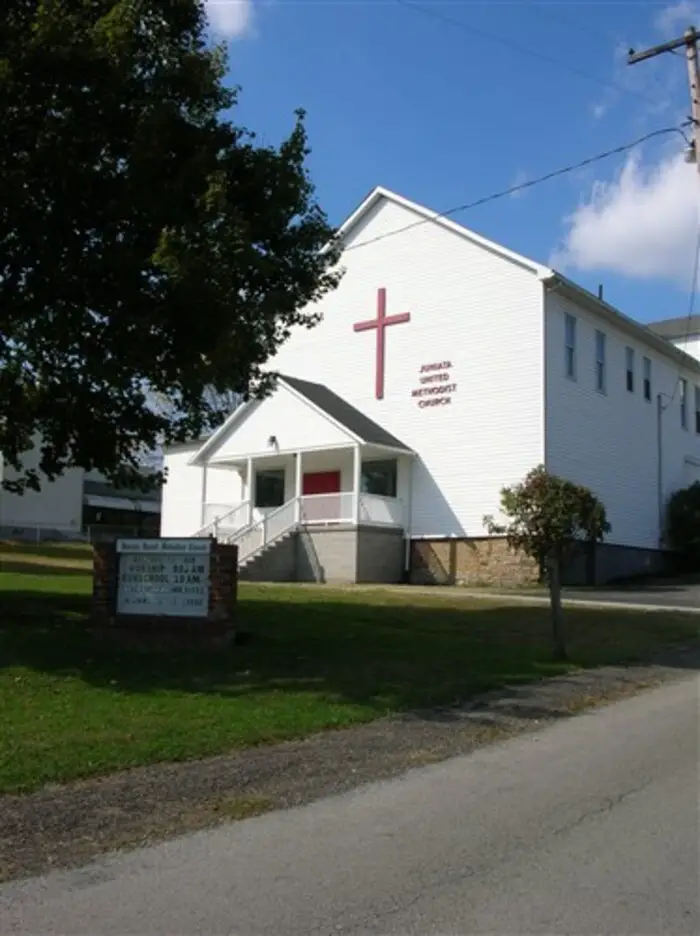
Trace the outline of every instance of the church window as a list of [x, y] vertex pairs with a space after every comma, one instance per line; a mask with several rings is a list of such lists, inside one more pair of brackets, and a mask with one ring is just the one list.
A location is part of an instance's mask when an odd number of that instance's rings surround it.
[[363, 463], [361, 477], [361, 492], [386, 497], [397, 497], [397, 459], [386, 460], [368, 461]]
[[688, 415], [687, 417], [688, 404], [687, 400], [688, 394], [688, 383], [686, 379], [680, 379], [680, 416], [681, 426], [684, 430], [688, 428]]
[[264, 470], [256, 472], [255, 493], [255, 508], [272, 508], [282, 506], [285, 502], [285, 472], [283, 468], [278, 470]]
[[576, 380], [576, 342], [577, 320], [573, 315], [567, 314], [565, 320], [565, 373], [568, 379]]
[[606, 393], [606, 336], [604, 332], [597, 330], [595, 338], [596, 368], [596, 389], [602, 393]]
[[650, 402], [652, 397], [651, 380], [652, 363], [650, 358], [644, 356], [643, 361], [643, 394], [646, 401]]
[[630, 347], [626, 347], [626, 388], [628, 392], [634, 392], [635, 364], [635, 356], [634, 349]]

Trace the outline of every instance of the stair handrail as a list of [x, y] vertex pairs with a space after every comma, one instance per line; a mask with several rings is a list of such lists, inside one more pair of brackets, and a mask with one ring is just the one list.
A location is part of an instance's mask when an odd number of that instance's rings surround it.
[[[207, 524], [194, 534], [197, 537], [205, 537], [212, 536], [217, 539], [218, 528], [222, 525], [222, 522], [229, 518], [244, 507], [249, 514], [250, 500], [248, 499], [236, 505], [224, 514], [217, 516], [214, 520]], [[251, 525], [247, 520], [243, 525], [242, 529]]]
[[239, 560], [248, 559], [299, 525], [296, 508], [293, 512], [291, 522], [284, 526], [273, 536], [268, 538], [268, 532], [270, 521], [291, 506], [295, 506], [299, 498], [295, 496], [276, 509], [225, 538], [224, 543], [237, 545], [242, 536], [249, 534], [258, 527], [263, 531], [262, 542], [252, 550], [244, 555], [239, 554]]

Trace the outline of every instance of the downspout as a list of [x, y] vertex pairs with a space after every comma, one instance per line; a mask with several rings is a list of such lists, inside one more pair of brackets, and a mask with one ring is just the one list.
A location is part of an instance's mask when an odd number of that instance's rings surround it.
[[412, 517], [413, 489], [413, 474], [415, 455], [411, 455], [408, 461], [409, 474], [408, 483], [407, 507], [405, 513], [405, 525], [406, 523], [405, 537], [404, 576], [406, 581], [409, 580], [411, 565], [411, 539]]
[[200, 515], [200, 521], [202, 529], [206, 524], [206, 516], [207, 488], [207, 476], [208, 464], [204, 463], [202, 471], [201, 504]]

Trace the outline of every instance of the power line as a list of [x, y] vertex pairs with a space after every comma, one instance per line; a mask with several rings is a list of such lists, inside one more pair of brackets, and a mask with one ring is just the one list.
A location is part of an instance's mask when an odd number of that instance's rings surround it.
[[538, 177], [479, 198], [473, 201], [454, 207], [387, 232], [345, 248], [349, 251], [361, 248], [412, 229], [418, 226], [468, 210], [472, 209], [517, 193], [555, 178], [563, 176], [613, 156], [627, 152], [649, 140], [677, 132], [687, 142], [682, 130], [677, 127], [668, 127], [651, 132], [631, 142], [603, 152], [574, 164], [555, 170]]
[[540, 51], [529, 47], [500, 34], [467, 23], [463, 20], [457, 19], [432, 7], [425, 7], [411, 0], [394, 0], [401, 6], [422, 13], [435, 19], [477, 35], [489, 41], [498, 43], [523, 54], [533, 57], [604, 87], [613, 88], [623, 93], [630, 94], [658, 107], [662, 106], [661, 103], [640, 92], [630, 89], [611, 81], [598, 77]]

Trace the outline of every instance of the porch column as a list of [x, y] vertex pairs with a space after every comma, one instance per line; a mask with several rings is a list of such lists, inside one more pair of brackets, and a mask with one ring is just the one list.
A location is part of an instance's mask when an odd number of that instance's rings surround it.
[[353, 473], [353, 521], [355, 525], [359, 525], [360, 517], [361, 469], [361, 447], [358, 443], [354, 448]]
[[207, 463], [203, 466], [202, 475], [201, 504], [201, 527], [203, 528], [206, 524], [206, 519], [207, 487]]
[[253, 523], [253, 513], [255, 497], [255, 484], [254, 463], [253, 459], [249, 457], [247, 460], [247, 500], [249, 501], [248, 512], [248, 523]]
[[295, 481], [294, 485], [295, 509], [295, 521], [298, 523], [301, 519], [301, 499], [303, 488], [303, 453], [299, 451], [295, 455]]

